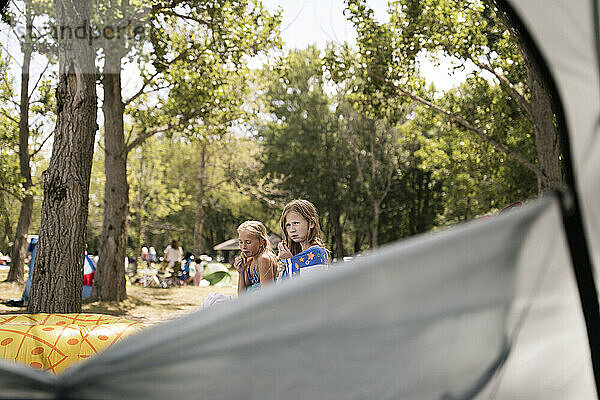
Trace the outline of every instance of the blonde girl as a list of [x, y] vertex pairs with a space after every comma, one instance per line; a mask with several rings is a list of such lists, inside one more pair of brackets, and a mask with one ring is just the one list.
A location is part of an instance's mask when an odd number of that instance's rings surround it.
[[276, 257], [270, 247], [267, 231], [263, 223], [259, 221], [245, 221], [237, 228], [238, 234], [238, 241], [241, 252], [241, 256], [236, 257], [233, 264], [240, 274], [238, 281], [238, 295], [246, 291], [251, 291], [259, 288], [263, 285], [273, 281], [276, 275], [277, 267]]
[[288, 203], [284, 208], [281, 216], [280, 223], [283, 232], [284, 240], [278, 244], [279, 258], [289, 258], [313, 246], [325, 247], [320, 236], [320, 228], [318, 212], [316, 208], [310, 201], [301, 199], [295, 199]]

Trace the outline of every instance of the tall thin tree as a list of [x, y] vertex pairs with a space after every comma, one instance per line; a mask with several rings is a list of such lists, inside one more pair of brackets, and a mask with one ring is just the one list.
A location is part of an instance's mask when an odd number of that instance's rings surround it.
[[29, 87], [30, 65], [33, 52], [32, 33], [33, 18], [30, 0], [25, 0], [25, 22], [26, 32], [21, 45], [23, 56], [23, 62], [21, 72], [21, 84], [19, 130], [19, 161], [20, 171], [23, 181], [22, 185], [25, 192], [25, 196], [22, 200], [21, 207], [11, 254], [11, 267], [6, 281], [15, 281], [22, 282], [24, 275], [24, 261], [26, 256], [27, 236], [33, 212], [33, 194], [28, 191], [32, 186], [32, 182], [29, 147]]

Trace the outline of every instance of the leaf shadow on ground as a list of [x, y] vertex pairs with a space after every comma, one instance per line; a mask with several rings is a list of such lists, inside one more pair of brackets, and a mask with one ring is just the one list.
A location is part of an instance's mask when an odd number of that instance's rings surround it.
[[117, 316], [121, 317], [126, 315], [136, 308], [145, 306], [149, 307], [153, 305], [147, 301], [131, 295], [129, 295], [126, 300], [119, 302], [113, 301], [107, 302], [84, 300], [82, 306], [82, 311]]
[[[200, 310], [205, 299], [211, 291], [234, 297], [237, 297], [237, 272], [233, 272], [231, 285], [221, 287], [209, 286], [205, 287], [187, 286], [181, 286], [165, 288], [156, 288], [133, 284], [127, 284], [127, 299], [121, 302], [105, 302], [84, 300], [82, 306], [82, 312], [91, 313], [106, 314], [140, 322], [146, 326], [150, 326], [180, 317], [193, 312]], [[2, 301], [21, 298], [25, 283], [4, 282], [8, 271], [0, 271], [0, 315], [27, 313], [26, 307], [10, 307], [2, 303]]]

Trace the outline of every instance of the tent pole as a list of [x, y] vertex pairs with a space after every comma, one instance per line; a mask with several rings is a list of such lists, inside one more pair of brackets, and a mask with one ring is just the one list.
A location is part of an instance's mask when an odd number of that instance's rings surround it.
[[[600, 307], [594, 277], [594, 271], [584, 227], [573, 164], [567, 126], [563, 107], [560, 95], [547, 63], [527, 30], [525, 25], [508, 0], [494, 0], [506, 14], [514, 26], [522, 36], [522, 40], [528, 48], [536, 62], [541, 76], [544, 80], [551, 95], [552, 108], [555, 116], [564, 159], [565, 189], [559, 193], [560, 206], [574, 274], [576, 281], [583, 313], [585, 320], [597, 396], [600, 399]], [[598, 0], [592, 0], [595, 43], [598, 65], [600, 65], [600, 29], [598, 25]]]
[[559, 196], [565, 232], [568, 243], [574, 273], [579, 291], [579, 295], [585, 320], [596, 387], [597, 395], [600, 399], [600, 393], [598, 389], [600, 385], [600, 320], [598, 296], [591, 259], [583, 226], [581, 213], [576, 193], [571, 190], [561, 192]]

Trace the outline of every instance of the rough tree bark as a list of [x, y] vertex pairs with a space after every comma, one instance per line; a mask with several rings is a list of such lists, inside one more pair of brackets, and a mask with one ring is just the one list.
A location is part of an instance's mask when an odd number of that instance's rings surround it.
[[504, 11], [504, 7], [497, 0], [493, 0], [492, 3], [496, 10], [500, 22], [511, 34], [523, 58], [527, 74], [527, 87], [529, 91], [529, 102], [508, 85], [503, 85], [512, 92], [514, 97], [529, 115], [533, 126], [537, 155], [537, 163], [538, 171], [537, 176], [539, 193], [541, 194], [548, 191], [563, 188], [564, 178], [562, 172], [562, 164], [560, 159], [561, 147], [559, 133], [555, 121], [555, 116], [552, 109], [550, 92], [546, 86], [541, 70], [528, 43], [523, 40], [523, 36], [514, 29], [516, 25], [509, 15]]
[[128, 233], [129, 191], [126, 173], [127, 155], [127, 149], [124, 136], [124, 124], [123, 120], [124, 106], [121, 96], [121, 82], [120, 78], [121, 64], [121, 55], [116, 51], [105, 50], [105, 63], [103, 77], [104, 98], [103, 109], [105, 124], [105, 172], [106, 178], [104, 200], [104, 211], [102, 241], [99, 251], [99, 258], [91, 296], [102, 301], [121, 301], [127, 298], [125, 278], [125, 267], [124, 263]]
[[[80, 39], [60, 33], [58, 40], [59, 81], [57, 91], [57, 119], [52, 154], [48, 168], [42, 175], [44, 192], [38, 248], [27, 312], [69, 313], [81, 311], [83, 276], [83, 256], [85, 248], [90, 176], [93, 154], [94, 137], [97, 129], [96, 116], [97, 111], [96, 80], [93, 49], [86, 38]], [[73, 31], [80, 27], [85, 32], [90, 32], [89, 23], [90, 19], [89, 2], [85, 0], [54, 0], [57, 26], [69, 28]]]
[[29, 143], [29, 73], [30, 65], [33, 49], [31, 41], [32, 19], [32, 15], [29, 1], [25, 2], [26, 26], [26, 34], [22, 45], [23, 61], [21, 76], [20, 112], [19, 127], [19, 160], [20, 172], [23, 179], [23, 188], [27, 193], [22, 201], [13, 244], [11, 256], [11, 266], [6, 281], [13, 281], [22, 282], [24, 278], [24, 262], [26, 257], [27, 243], [27, 236], [31, 221], [33, 209], [33, 196], [27, 192], [32, 186], [32, 181], [30, 164]]
[[549, 92], [535, 67], [526, 60], [531, 101], [531, 119], [535, 136], [535, 141], [537, 153], [539, 171], [538, 184], [538, 191], [540, 194], [548, 191], [557, 189], [563, 186], [563, 180], [560, 157], [561, 147], [558, 132], [556, 128]]

